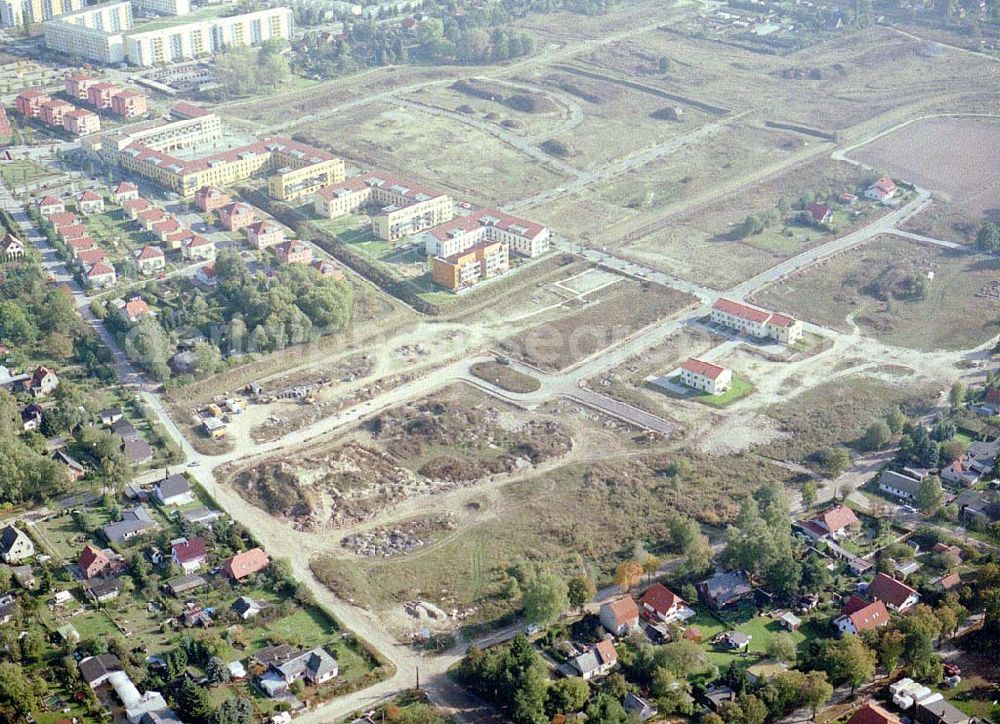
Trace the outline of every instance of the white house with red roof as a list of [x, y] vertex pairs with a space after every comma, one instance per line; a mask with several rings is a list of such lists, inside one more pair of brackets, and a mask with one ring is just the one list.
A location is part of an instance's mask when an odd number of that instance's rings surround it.
[[235, 581], [241, 581], [256, 573], [265, 569], [269, 566], [270, 562], [269, 558], [263, 549], [258, 547], [238, 553], [226, 561], [222, 568], [223, 575]]
[[730, 389], [732, 382], [732, 373], [730, 369], [698, 358], [690, 357], [681, 366], [681, 380], [684, 385], [711, 395], [721, 394]]
[[833, 540], [841, 540], [849, 536], [861, 524], [851, 508], [843, 505], [837, 505], [829, 508], [804, 523], [803, 527], [810, 536], [818, 539], [829, 538]]
[[599, 619], [604, 628], [616, 636], [622, 636], [637, 628], [639, 624], [639, 610], [637, 604], [631, 596], [625, 596], [614, 601], [602, 604], [599, 611]]
[[288, 240], [278, 244], [275, 248], [275, 254], [277, 261], [281, 264], [311, 264], [313, 260], [312, 248], [307, 244], [300, 240]]
[[890, 615], [884, 603], [878, 600], [871, 603], [867, 603], [856, 596], [851, 596], [844, 605], [841, 615], [834, 619], [833, 624], [841, 634], [857, 634], [863, 631], [875, 629], [887, 625], [890, 621]]
[[659, 583], [656, 583], [645, 591], [639, 601], [642, 614], [648, 618], [658, 622], [669, 623], [679, 620], [685, 620], [695, 615], [695, 613], [682, 598]]
[[101, 249], [94, 246], [90, 248], [78, 250], [75, 255], [77, 260], [82, 267], [86, 269], [100, 262], [106, 261], [108, 254]]
[[112, 286], [116, 283], [116, 273], [114, 267], [102, 261], [94, 264], [86, 271], [85, 275], [88, 285], [94, 288], [104, 288]]
[[115, 202], [120, 205], [129, 200], [134, 200], [139, 198], [139, 191], [136, 185], [132, 183], [123, 181], [116, 186], [112, 191], [112, 197]]
[[51, 214], [47, 217], [53, 228], [57, 231], [63, 227], [75, 225], [79, 223], [78, 217], [73, 212], [60, 212]]
[[136, 220], [139, 213], [146, 211], [152, 208], [152, 204], [147, 200], [140, 198], [134, 198], [123, 201], [122, 205], [125, 215], [132, 220]]
[[53, 214], [66, 212], [65, 203], [61, 200], [51, 196], [46, 196], [38, 202], [38, 209], [40, 214], [47, 217]]
[[883, 176], [865, 190], [864, 194], [866, 198], [882, 203], [886, 203], [892, 199], [898, 192], [898, 188], [893, 179], [888, 176]]
[[787, 315], [770, 311], [753, 305], [721, 297], [712, 305], [711, 316], [712, 322], [751, 336], [762, 338], [771, 338], [786, 344], [792, 344], [801, 339], [804, 332], [802, 322]]
[[96, 241], [89, 235], [70, 240], [66, 244], [74, 258], [79, 259], [79, 253], [96, 249], [97, 247]]
[[63, 226], [57, 230], [57, 235], [65, 242], [66, 242], [72, 239], [82, 237], [87, 235], [87, 228], [82, 224], [73, 224], [71, 225]]
[[215, 267], [214, 265], [207, 265], [198, 269], [195, 274], [195, 280], [200, 284], [207, 287], [215, 286], [217, 278]]
[[104, 212], [104, 199], [98, 194], [93, 191], [88, 189], [77, 196], [77, 206], [80, 212], [85, 215], [90, 215]]
[[194, 234], [186, 238], [181, 243], [182, 257], [187, 260], [196, 261], [202, 261], [213, 260], [216, 256], [216, 248], [215, 243], [203, 236], [198, 234]]
[[901, 613], [916, 605], [919, 601], [920, 597], [916, 590], [889, 575], [879, 572], [867, 588], [865, 594], [869, 599], [882, 601], [888, 609]]
[[166, 265], [164, 252], [159, 248], [151, 245], [146, 245], [140, 250], [136, 252], [136, 262], [141, 274], [151, 274], [163, 269]]
[[183, 228], [180, 222], [173, 216], [168, 217], [153, 223], [150, 230], [160, 241], [164, 242], [173, 234], [179, 231]]
[[134, 324], [144, 317], [153, 313], [149, 306], [144, 300], [137, 298], [127, 302], [122, 306], [122, 311], [129, 323]]
[[827, 205], [815, 202], [808, 203], [804, 211], [810, 222], [817, 225], [827, 224], [831, 219], [833, 214], [832, 209]]
[[204, 565], [207, 559], [206, 545], [204, 538], [198, 537], [190, 539], [183, 538], [172, 541], [171, 556], [174, 563], [182, 568], [186, 574], [194, 573]]

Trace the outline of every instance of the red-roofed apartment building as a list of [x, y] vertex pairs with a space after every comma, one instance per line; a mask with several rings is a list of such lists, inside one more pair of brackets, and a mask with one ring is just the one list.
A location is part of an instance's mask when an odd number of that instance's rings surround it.
[[606, 603], [600, 607], [599, 616], [600, 621], [604, 628], [616, 636], [621, 636], [638, 627], [639, 623], [639, 610], [637, 604], [631, 596], [626, 596], [615, 601]]
[[879, 601], [867, 604], [856, 597], [852, 596], [845, 605], [842, 615], [836, 618], [833, 623], [842, 634], [857, 634], [862, 631], [875, 629], [888, 624], [890, 620], [889, 614], [883, 602]]
[[289, 240], [278, 244], [275, 248], [275, 255], [278, 262], [282, 264], [311, 264], [313, 257], [312, 249], [309, 245], [299, 240]]
[[99, 110], [110, 109], [112, 105], [112, 99], [114, 95], [120, 92], [119, 87], [112, 83], [108, 82], [100, 82], [93, 85], [88, 88], [88, 103]]
[[691, 357], [681, 365], [681, 380], [686, 386], [714, 395], [722, 394], [730, 389], [732, 381], [732, 373], [729, 369], [697, 358]]
[[784, 314], [774, 313], [756, 306], [720, 297], [712, 306], [711, 319], [713, 323], [728, 327], [738, 332], [761, 338], [773, 338], [788, 345], [800, 340], [803, 334], [802, 322]]
[[102, 213], [104, 210], [104, 201], [102, 197], [93, 191], [88, 189], [77, 196], [77, 205], [80, 212], [85, 215], [89, 215], [97, 213]]
[[241, 581], [254, 574], [267, 568], [270, 562], [268, 557], [264, 550], [258, 547], [236, 554], [223, 565], [222, 573], [227, 577], [237, 581]]
[[425, 247], [427, 255], [447, 257], [461, 252], [484, 241], [505, 242], [511, 251], [525, 257], [535, 257], [548, 252], [550, 231], [543, 225], [507, 214], [494, 208], [471, 212], [467, 215], [453, 219], [430, 229], [425, 234]]
[[86, 109], [77, 108], [64, 114], [63, 119], [63, 126], [65, 130], [72, 134], [79, 136], [92, 134], [100, 131], [101, 126], [99, 116], [95, 113]]
[[216, 254], [216, 245], [210, 240], [202, 235], [194, 234], [181, 242], [182, 256], [185, 260], [202, 261], [211, 260], [215, 258]]
[[87, 101], [89, 88], [100, 81], [84, 74], [78, 72], [69, 74], [64, 78], [64, 85], [67, 95], [78, 100]]
[[48, 217], [54, 214], [58, 214], [65, 213], [65, 203], [61, 200], [51, 196], [46, 196], [38, 202], [38, 210], [41, 215]]
[[43, 104], [51, 100], [51, 97], [43, 91], [36, 89], [21, 92], [16, 98], [16, 108], [21, 115], [26, 118], [39, 118]]
[[860, 709], [848, 720], [847, 724], [902, 724], [901, 719], [874, 702], [868, 702]]
[[656, 583], [647, 590], [640, 599], [639, 603], [644, 615], [654, 620], [667, 623], [686, 618], [695, 613], [687, 606], [685, 601], [660, 583]]
[[121, 204], [129, 200], [138, 199], [139, 195], [138, 186], [129, 182], [121, 182], [112, 190], [112, 198], [116, 203]]
[[914, 589], [890, 576], [880, 571], [865, 591], [868, 598], [881, 601], [892, 611], [901, 612], [907, 610], [919, 602], [919, 595]]
[[259, 250], [282, 243], [285, 239], [284, 231], [280, 224], [274, 221], [266, 219], [255, 223], [248, 228], [248, 241], [249, 245]]
[[47, 125], [52, 126], [62, 126], [64, 117], [66, 113], [74, 109], [74, 106], [70, 103], [61, 99], [53, 99], [41, 104], [39, 118]]

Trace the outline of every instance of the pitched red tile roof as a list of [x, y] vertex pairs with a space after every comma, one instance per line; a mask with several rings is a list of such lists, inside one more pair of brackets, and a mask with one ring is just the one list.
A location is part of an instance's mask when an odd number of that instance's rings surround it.
[[832, 211], [829, 206], [820, 203], [812, 202], [807, 205], [806, 209], [813, 219], [818, 222], [822, 222]]
[[908, 597], [916, 593], [914, 589], [886, 574], [879, 572], [868, 588], [867, 593], [868, 597], [882, 601], [889, 605], [900, 607]]
[[268, 567], [270, 561], [264, 550], [258, 547], [236, 554], [224, 564], [223, 569], [224, 574], [236, 580], [241, 580]]
[[157, 247], [150, 245], [145, 245], [138, 254], [136, 258], [141, 261], [144, 260], [164, 257], [164, 252]]
[[691, 357], [681, 365], [682, 369], [708, 378], [714, 380], [725, 372], [726, 368], [697, 358]]
[[647, 590], [640, 599], [640, 603], [651, 608], [657, 612], [662, 614], [666, 614], [675, 607], [685, 603], [682, 599], [660, 583], [656, 583]]
[[613, 602], [606, 604], [614, 617], [615, 623], [619, 626], [628, 623], [637, 619], [639, 614], [638, 607], [632, 596], [626, 596]]
[[713, 304], [713, 308], [725, 313], [744, 319], [760, 323], [767, 322], [772, 313], [765, 310], [751, 305], [724, 298], [720, 298]]
[[137, 319], [140, 317], [150, 313], [149, 305], [143, 299], [135, 299], [126, 303], [124, 309], [126, 316], [130, 319]]
[[937, 582], [941, 587], [947, 590], [953, 588], [962, 582], [958, 572], [954, 572], [940, 577]]
[[59, 228], [57, 233], [65, 240], [86, 235], [86, 227], [81, 224], [73, 224], [65, 226]]
[[96, 561], [101, 562], [101, 568], [107, 565], [109, 560], [105, 554], [101, 550], [90, 544], [87, 544], [82, 551], [78, 562], [81, 569], [85, 571]]
[[38, 206], [41, 207], [58, 205], [65, 203], [59, 199], [55, 198], [51, 196], [47, 196], [38, 201]]
[[274, 221], [269, 219], [264, 219], [253, 224], [249, 227], [249, 231], [255, 234], [267, 234], [282, 230], [281, 229], [280, 225]]
[[198, 560], [206, 556], [206, 550], [205, 539], [198, 537], [180, 543], [174, 544], [172, 548], [173, 553], [181, 564]]
[[113, 193], [118, 194], [130, 192], [137, 191], [138, 189], [136, 185], [129, 182], [120, 182], [115, 188]]
[[866, 601], [855, 595], [851, 595], [844, 603], [842, 609], [842, 613], [849, 616], [853, 613], [862, 609], [868, 605]]
[[768, 323], [774, 326], [785, 328], [789, 327], [797, 321], [793, 317], [777, 312], [772, 314], [770, 320], [769, 318]]
[[848, 615], [855, 629], [860, 632], [877, 628], [889, 623], [889, 614], [883, 602], [878, 600]]
[[822, 522], [830, 532], [837, 532], [844, 528], [858, 524], [859, 520], [851, 509], [843, 505], [838, 505], [825, 510], [815, 518]]
[[114, 273], [114, 268], [102, 262], [96, 262], [88, 271], [86, 276], [91, 277], [106, 275]]
[[52, 214], [48, 217], [49, 220], [57, 229], [61, 227], [76, 224], [78, 220], [76, 214], [69, 212], [60, 212]]
[[93, 249], [96, 245], [96, 241], [90, 236], [83, 236], [68, 240], [67, 240], [66, 245], [78, 252]]
[[103, 198], [91, 190], [88, 189], [79, 195], [78, 198], [79, 201], [99, 201]]
[[98, 248], [89, 248], [78, 252], [77, 255], [78, 259], [84, 267], [85, 266], [94, 265], [102, 262], [107, 258], [107, 254], [102, 250]]
[[879, 705], [873, 702], [869, 702], [855, 713], [848, 721], [847, 724], [901, 724], [901, 719], [883, 708]]
[[136, 209], [140, 211], [148, 210], [150, 206], [150, 201], [140, 198], [126, 200], [122, 205], [122, 207], [129, 210]]
[[595, 645], [595, 647], [601, 660], [602, 664], [610, 664], [617, 661], [617, 652], [612, 642], [607, 639], [603, 639]]

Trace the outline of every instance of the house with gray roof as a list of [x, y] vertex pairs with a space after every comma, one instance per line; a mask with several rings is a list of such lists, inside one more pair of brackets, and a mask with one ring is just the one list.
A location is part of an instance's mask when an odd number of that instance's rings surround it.
[[720, 572], [697, 584], [696, 589], [702, 601], [712, 608], [717, 610], [727, 607], [752, 596], [753, 589], [744, 573], [739, 571]]
[[28, 535], [13, 525], [6, 525], [0, 532], [0, 555], [6, 563], [15, 564], [31, 558], [35, 553], [34, 543]]
[[142, 505], [123, 511], [121, 520], [107, 524], [102, 527], [102, 532], [108, 541], [114, 543], [121, 543], [137, 535], [158, 527], [147, 509]]
[[102, 654], [82, 659], [78, 664], [79, 671], [82, 678], [93, 690], [105, 683], [113, 672], [123, 670], [123, 666], [119, 659], [114, 654]]
[[270, 698], [279, 698], [285, 696], [294, 682], [301, 679], [314, 686], [318, 686], [329, 681], [339, 674], [338, 661], [321, 647], [318, 647], [302, 653], [282, 663], [270, 663], [268, 670], [258, 681], [260, 687]]
[[180, 506], [188, 504], [194, 501], [194, 494], [186, 477], [182, 474], [174, 474], [157, 483], [154, 487], [154, 495], [162, 506]]
[[921, 484], [921, 480], [890, 470], [884, 470], [880, 476], [878, 486], [881, 491], [896, 498], [909, 501], [915, 500], [918, 496]]

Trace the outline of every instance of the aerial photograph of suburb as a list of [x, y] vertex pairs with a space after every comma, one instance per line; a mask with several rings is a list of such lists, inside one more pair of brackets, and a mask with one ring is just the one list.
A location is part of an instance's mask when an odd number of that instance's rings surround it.
[[0, 0], [0, 724], [1000, 724], [1000, 0]]

